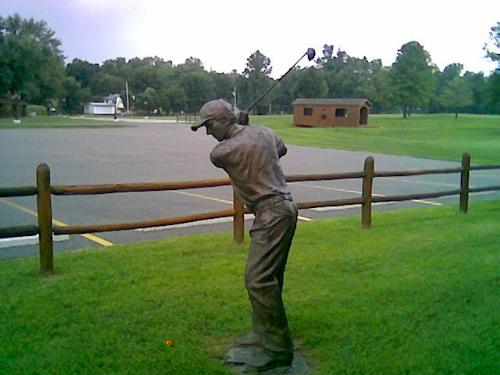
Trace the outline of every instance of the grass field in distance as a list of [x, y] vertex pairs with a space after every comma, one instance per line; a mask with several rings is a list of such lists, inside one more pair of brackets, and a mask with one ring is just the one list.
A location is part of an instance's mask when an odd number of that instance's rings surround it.
[[352, 128], [341, 127], [333, 128], [314, 128], [294, 127], [292, 115], [274, 116], [251, 116], [251, 122], [265, 125], [274, 129], [287, 144], [372, 152], [447, 160], [460, 161], [462, 153], [467, 152], [472, 154], [472, 164], [500, 164], [500, 115], [460, 115], [456, 120], [452, 114], [438, 114], [434, 115], [414, 115], [404, 120], [401, 115], [369, 115], [369, 125]]

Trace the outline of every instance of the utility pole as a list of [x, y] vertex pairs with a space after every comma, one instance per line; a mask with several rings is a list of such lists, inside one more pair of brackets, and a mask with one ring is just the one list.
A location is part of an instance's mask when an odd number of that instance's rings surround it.
[[126, 81], [126, 93], [127, 109], [127, 115], [129, 112], [129, 96], [128, 81]]
[[236, 109], [237, 103], [237, 96], [236, 85], [234, 86], [233, 97], [233, 109]]

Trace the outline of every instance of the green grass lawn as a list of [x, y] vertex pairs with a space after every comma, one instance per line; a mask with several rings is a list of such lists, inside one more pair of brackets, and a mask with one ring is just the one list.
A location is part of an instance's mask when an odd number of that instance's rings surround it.
[[45, 128], [49, 129], [52, 128], [92, 128], [127, 127], [132, 126], [122, 123], [115, 123], [111, 117], [108, 121], [98, 121], [87, 119], [78, 119], [60, 116], [44, 116], [40, 117], [23, 117], [21, 124], [14, 124], [11, 118], [0, 118], [0, 129], [6, 129], [14, 128], [18, 129]]
[[272, 128], [289, 144], [349, 150], [356, 150], [398, 155], [404, 155], [438, 159], [459, 161], [463, 152], [469, 152], [472, 156], [472, 164], [500, 164], [500, 116], [472, 115], [460, 115], [456, 120], [452, 114], [440, 114], [436, 115], [414, 115], [407, 119], [403, 119], [401, 115], [369, 115], [369, 126], [354, 128], [305, 128], [293, 126], [293, 119], [292, 115], [276, 116], [252, 116], [251, 122], [267, 125]]
[[[311, 374], [461, 374], [499, 374], [499, 341], [498, 310], [500, 201], [472, 202], [469, 215], [460, 214], [455, 205], [375, 213], [372, 230], [360, 230], [359, 216], [300, 223], [289, 260], [284, 293], [292, 331], [302, 351], [313, 367]], [[161, 241], [94, 249], [55, 255], [56, 277], [38, 277], [38, 259], [34, 257], [0, 262], [0, 374], [232, 374], [222, 364], [222, 359], [234, 336], [247, 332], [250, 324], [250, 311], [243, 280], [247, 246], [232, 245], [230, 232], [165, 239]], [[170, 338], [175, 344], [170, 347], [163, 343]]]

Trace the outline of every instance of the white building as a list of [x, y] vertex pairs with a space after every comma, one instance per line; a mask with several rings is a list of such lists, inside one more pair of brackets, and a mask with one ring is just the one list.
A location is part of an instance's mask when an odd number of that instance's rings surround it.
[[114, 115], [115, 113], [115, 108], [114, 104], [110, 103], [92, 102], [86, 104], [84, 108], [84, 113], [86, 114], [99, 115]]
[[86, 104], [84, 108], [84, 114], [101, 115], [114, 115], [121, 112], [122, 109], [124, 108], [123, 101], [118, 94], [114, 94], [104, 98], [102, 102], [91, 102]]

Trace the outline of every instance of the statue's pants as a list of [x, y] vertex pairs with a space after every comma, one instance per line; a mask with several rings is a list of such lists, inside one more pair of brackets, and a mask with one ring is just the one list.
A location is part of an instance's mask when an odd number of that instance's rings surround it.
[[279, 354], [293, 353], [293, 345], [288, 326], [287, 318], [282, 298], [282, 294], [284, 279], [284, 274], [290, 248], [296, 227], [297, 217], [297, 209], [290, 196], [281, 195], [266, 199], [258, 204], [254, 209], [255, 219], [250, 233], [251, 239], [245, 278], [246, 286], [253, 311], [253, 330], [265, 350]]

